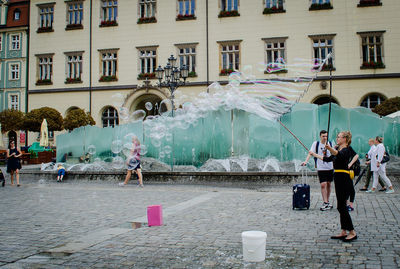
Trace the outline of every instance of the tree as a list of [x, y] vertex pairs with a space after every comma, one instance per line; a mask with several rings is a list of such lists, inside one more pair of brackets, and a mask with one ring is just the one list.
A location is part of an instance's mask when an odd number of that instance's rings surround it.
[[68, 113], [64, 120], [64, 128], [67, 130], [72, 130], [79, 127], [89, 125], [94, 125], [96, 124], [92, 116], [87, 113], [82, 109], [78, 108], [73, 110], [69, 112]]
[[56, 109], [48, 107], [43, 107], [41, 108], [32, 110], [25, 115], [24, 125], [25, 129], [34, 132], [40, 132], [41, 125], [44, 119], [46, 119], [49, 131], [61, 131], [63, 128], [63, 120], [62, 116]]
[[400, 97], [398, 96], [396, 97], [390, 98], [378, 105], [373, 109], [372, 110], [373, 112], [378, 114], [381, 116], [385, 116], [400, 110]]
[[21, 129], [23, 127], [24, 117], [24, 113], [18, 110], [13, 110], [9, 109], [0, 112], [0, 117], [1, 129], [3, 132], [7, 132], [12, 130], [16, 131]]

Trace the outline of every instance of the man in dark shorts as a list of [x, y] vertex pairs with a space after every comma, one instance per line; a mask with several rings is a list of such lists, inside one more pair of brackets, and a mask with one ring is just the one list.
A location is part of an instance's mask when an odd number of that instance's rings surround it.
[[[316, 160], [314, 160], [318, 175], [321, 187], [321, 192], [324, 203], [320, 208], [321, 211], [325, 211], [333, 208], [333, 205], [329, 201], [331, 190], [331, 184], [333, 180], [333, 162], [324, 162], [319, 159]], [[314, 141], [310, 149], [312, 151], [322, 156], [329, 157], [331, 154], [325, 147], [328, 137], [327, 130], [320, 130], [320, 141]], [[308, 162], [311, 156], [312, 155], [308, 154], [306, 160], [302, 164], [304, 167]]]

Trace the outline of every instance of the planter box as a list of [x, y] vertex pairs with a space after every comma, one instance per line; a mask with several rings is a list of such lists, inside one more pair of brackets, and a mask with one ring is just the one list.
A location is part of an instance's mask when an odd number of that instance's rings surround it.
[[378, 6], [382, 6], [382, 3], [380, 1], [372, 0], [360, 0], [359, 5], [358, 3], [357, 7], [363, 7]]
[[66, 30], [74, 30], [83, 29], [83, 25], [81, 24], [68, 24], [65, 29]]

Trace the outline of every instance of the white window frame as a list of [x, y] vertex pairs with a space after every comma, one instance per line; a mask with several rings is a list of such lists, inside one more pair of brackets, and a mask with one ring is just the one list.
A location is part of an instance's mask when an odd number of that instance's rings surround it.
[[100, 51], [101, 69], [101, 76], [113, 76], [117, 77], [118, 63], [118, 51], [117, 49], [114, 49], [110, 50], [104, 50]]
[[220, 7], [220, 11], [239, 11], [239, 4], [240, 6], [239, 0], [219, 0]]
[[21, 35], [19, 34], [10, 34], [10, 50], [20, 50], [20, 45]]
[[186, 16], [184, 15], [189, 16], [187, 15], [195, 16], [196, 8], [196, 0], [177, 0], [177, 15]]
[[4, 36], [0, 35], [0, 51], [2, 51], [3, 45], [3, 38], [2, 37]]
[[157, 47], [149, 47], [145, 48], [140, 48], [138, 49], [139, 59], [139, 65], [138, 70], [139, 70], [138, 74], [147, 74], [154, 73], [157, 67]]
[[113, 21], [117, 22], [118, 16], [118, 0], [101, 0], [101, 21], [105, 22], [109, 22]]
[[284, 9], [284, 0], [264, 0], [265, 2], [264, 8], [265, 6], [265, 8], [269, 8], [270, 9], [275, 7], [277, 9]]
[[313, 63], [314, 65], [319, 66], [329, 53], [331, 53], [332, 57], [328, 59], [328, 60], [325, 66], [330, 65], [333, 69], [334, 67], [334, 39], [335, 35], [334, 34], [332, 35], [318, 35], [310, 36], [312, 44], [312, 53]]
[[194, 72], [196, 73], [197, 52], [196, 45], [198, 44], [187, 44], [185, 45], [177, 45], [178, 52], [177, 53], [178, 57], [178, 61], [181, 67], [185, 64], [188, 68], [189, 74], [190, 72]]
[[10, 94], [9, 97], [9, 109], [18, 110], [19, 110], [19, 98], [18, 94]]
[[287, 53], [286, 44], [287, 37], [278, 37], [276, 38], [264, 38], [264, 53], [265, 61], [264, 61], [267, 68], [273, 68], [277, 67], [281, 68], [285, 68], [287, 59], [286, 57]]
[[110, 126], [114, 128], [114, 127], [119, 125], [119, 117], [117, 109], [113, 108], [115, 107], [108, 106], [102, 113], [101, 119], [102, 121], [102, 125], [104, 129], [104, 127], [108, 127]]
[[156, 17], [157, 5], [157, 1], [155, 0], [138, 0], [138, 12], [139, 18], [149, 18]]
[[54, 5], [48, 5], [44, 6], [39, 6], [39, 28], [53, 28], [54, 18]]
[[83, 65], [83, 52], [68, 52], [70, 53], [65, 53], [66, 55], [66, 78], [69, 79], [82, 79]]
[[372, 96], [376, 96], [378, 97], [377, 104], [378, 105], [385, 101], [387, 99], [385, 98], [384, 97], [380, 95], [375, 93], [372, 93], [368, 95], [361, 101], [360, 106], [362, 106], [362, 104], [365, 100], [367, 104], [366, 108], [372, 109], [371, 108], [371, 100], [370, 100]]
[[234, 71], [240, 69], [240, 61], [241, 57], [240, 52], [240, 42], [221, 42], [220, 45], [220, 71], [224, 70], [233, 69]]
[[37, 55], [38, 65], [38, 80], [48, 80], [52, 81], [53, 65], [53, 55], [39, 55], [38, 57]]
[[[373, 32], [369, 33], [362, 33], [360, 34], [361, 40], [361, 61], [362, 63], [367, 62], [380, 62], [384, 63], [384, 42], [383, 33], [385, 32]], [[366, 51], [367, 55], [364, 55], [365, 51], [364, 50], [364, 45], [367, 49]], [[379, 41], [377, 41], [378, 36], [379, 37]], [[378, 52], [378, 51], [380, 51], [380, 56]], [[366, 58], [366, 61], [364, 61], [364, 58]], [[372, 50], [371, 52], [371, 48], [372, 46]], [[372, 37], [372, 42], [371, 40]]]
[[83, 1], [75, 1], [73, 2], [67, 2], [67, 9], [66, 7], [67, 13], [67, 25], [81, 25], [83, 20]]
[[20, 63], [10, 63], [9, 66], [9, 80], [19, 80], [20, 78]]
[[321, 4], [321, 5], [323, 4], [332, 3], [332, 0], [310, 0], [311, 4]]

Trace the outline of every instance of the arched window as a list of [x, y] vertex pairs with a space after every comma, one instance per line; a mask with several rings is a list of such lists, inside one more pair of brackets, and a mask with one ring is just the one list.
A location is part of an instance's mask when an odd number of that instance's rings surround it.
[[[316, 98], [313, 102], [313, 104], [321, 105], [329, 103], [329, 99], [330, 99], [329, 95], [322, 95], [324, 96], [320, 96]], [[338, 103], [336, 99], [332, 97], [331, 99], [331, 103], [333, 103], [338, 104]]]
[[361, 106], [372, 109], [373, 108], [378, 105], [382, 103], [382, 102], [386, 100], [386, 98], [380, 95], [376, 94], [372, 94], [367, 96], [366, 96], [361, 103]]
[[112, 107], [108, 107], [103, 111], [102, 115], [102, 119], [103, 127], [107, 127], [110, 126], [114, 127], [117, 125], [119, 125], [119, 120], [118, 113], [116, 109]]
[[14, 12], [14, 20], [20, 20], [21, 11], [18, 9], [17, 8]]

